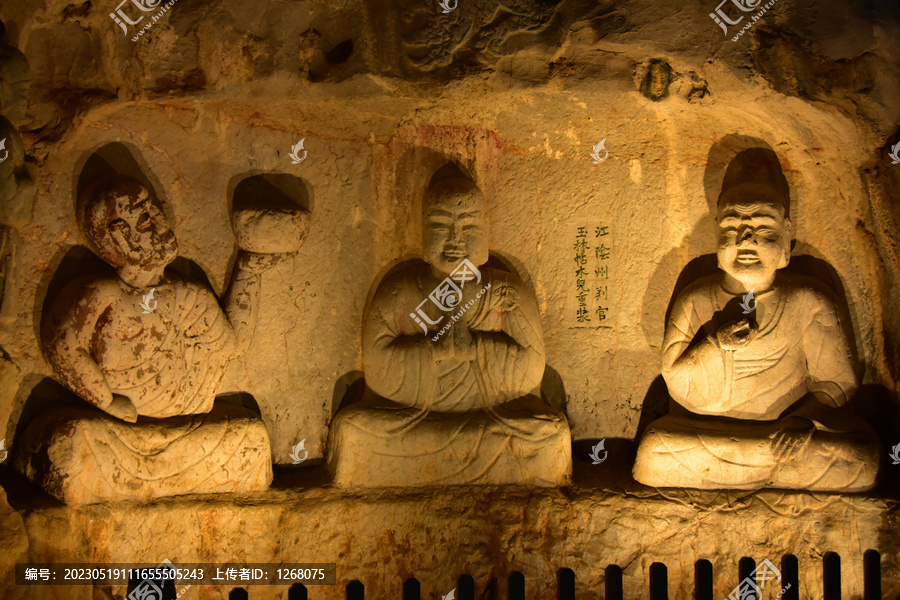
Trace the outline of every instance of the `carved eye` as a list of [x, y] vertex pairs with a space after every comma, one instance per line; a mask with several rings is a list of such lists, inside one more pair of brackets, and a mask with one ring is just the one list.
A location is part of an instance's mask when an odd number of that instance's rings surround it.
[[136, 229], [141, 232], [148, 231], [153, 227], [153, 221], [149, 212], [145, 212], [147, 211], [141, 213], [136, 225]]

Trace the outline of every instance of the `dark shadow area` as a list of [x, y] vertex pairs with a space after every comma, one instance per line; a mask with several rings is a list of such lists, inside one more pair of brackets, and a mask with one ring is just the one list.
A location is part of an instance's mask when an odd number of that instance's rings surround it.
[[249, 596], [248, 591], [242, 588], [235, 588], [229, 593], [228, 600], [249, 600]]
[[[245, 176], [237, 181], [230, 196], [232, 200], [231, 211], [252, 208], [263, 208], [277, 210], [301, 209], [312, 212], [312, 200], [308, 185], [300, 178], [293, 175], [282, 173], [266, 173]], [[237, 179], [233, 178], [232, 183]]]
[[828, 552], [824, 554], [822, 566], [824, 600], [841, 600], [841, 560], [839, 554], [832, 552]]
[[474, 578], [470, 575], [464, 574], [459, 577], [457, 582], [458, 600], [475, 600], [475, 585]]
[[655, 562], [650, 565], [649, 572], [649, 596], [650, 600], [669, 600], [668, 589], [667, 567], [663, 563]]
[[863, 600], [882, 600], [881, 571], [881, 557], [878, 551], [869, 549], [865, 551], [863, 557], [863, 568], [864, 590]]
[[558, 600], [575, 600], [575, 575], [574, 571], [568, 568], [561, 568], [557, 574], [557, 594]]
[[701, 559], [695, 563], [694, 590], [694, 600], [713, 600], [714, 593], [713, 567], [711, 562], [705, 559]]
[[288, 600], [308, 600], [308, 589], [303, 584], [297, 583], [290, 587], [288, 594]]
[[508, 580], [508, 596], [509, 600], [525, 600], [526, 596], [525, 591], [525, 579], [523, 573], [516, 571], [510, 573]]
[[330, 419], [333, 419], [340, 409], [346, 406], [362, 400], [366, 390], [366, 386], [362, 371], [351, 371], [340, 377], [335, 383], [332, 400], [332, 407]]
[[262, 417], [260, 408], [258, 403], [251, 394], [244, 392], [234, 392], [217, 396], [215, 400], [217, 404], [220, 402], [243, 407], [249, 410], [259, 417]]
[[756, 563], [754, 559], [749, 557], [742, 557], [738, 563], [738, 583], [751, 576], [751, 574], [756, 570]]
[[405, 581], [403, 585], [402, 600], [420, 600], [421, 596], [420, 584], [418, 580], [414, 578], [410, 578]]
[[359, 580], [352, 580], [347, 584], [346, 591], [346, 600], [364, 600], [365, 596], [364, 590], [364, 586]]
[[623, 588], [623, 575], [621, 567], [617, 565], [608, 565], [605, 571], [605, 600], [623, 600], [624, 591]]
[[359, 580], [352, 580], [347, 584], [346, 591], [346, 600], [364, 600], [365, 596], [364, 590], [364, 586]]
[[658, 375], [651, 384], [645, 396], [642, 407], [636, 434], [635, 441], [639, 442], [650, 423], [663, 416], [668, 413], [670, 400], [668, 390], [664, 379], [662, 375]]
[[781, 561], [782, 583], [783, 588], [787, 588], [782, 596], [781, 600], [799, 600], [800, 596], [799, 583], [799, 563], [797, 557], [789, 554], [783, 556]]
[[547, 404], [567, 414], [567, 398], [564, 383], [558, 372], [548, 365], [545, 365], [545, 370], [541, 384], [541, 393]]

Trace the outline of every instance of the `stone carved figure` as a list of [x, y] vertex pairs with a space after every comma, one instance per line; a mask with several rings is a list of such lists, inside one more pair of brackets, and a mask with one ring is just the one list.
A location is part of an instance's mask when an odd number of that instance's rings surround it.
[[542, 380], [545, 354], [539, 313], [533, 294], [518, 277], [508, 271], [484, 266], [489, 257], [484, 198], [472, 182], [460, 177], [448, 177], [432, 183], [424, 202], [424, 261], [389, 275], [380, 283], [363, 320], [363, 363], [368, 387], [377, 397], [341, 410], [332, 427], [329, 448], [329, 466], [338, 484], [353, 486], [409, 486], [429, 484], [490, 483], [528, 483], [538, 485], [559, 485], [567, 482], [571, 471], [570, 433], [564, 416], [533, 394]]
[[858, 385], [850, 344], [839, 320], [839, 313], [829, 291], [814, 279], [779, 271], [789, 264], [791, 233], [787, 185], [774, 152], [753, 148], [740, 153], [728, 167], [718, 205], [719, 246], [717, 259], [721, 272], [696, 281], [676, 297], [664, 338], [662, 373], [673, 401], [671, 413], [651, 423], [640, 443], [634, 469], [635, 479], [650, 486], [713, 489], [757, 489], [763, 487], [828, 491], [859, 491], [873, 487], [879, 462], [876, 435], [847, 405]]
[[[247, 345], [255, 324], [261, 274], [284, 255], [240, 251], [223, 312], [216, 297], [207, 287], [164, 272], [177, 255], [177, 240], [160, 206], [145, 187], [133, 180], [122, 178], [93, 186], [84, 193], [79, 211], [83, 230], [99, 256], [115, 269], [116, 275], [91, 275], [70, 283], [53, 303], [41, 330], [45, 354], [62, 382], [81, 398], [119, 420], [91, 410], [64, 410], [41, 416], [28, 427], [20, 456], [20, 469], [55, 496], [71, 504], [127, 498], [144, 499], [166, 495], [264, 489], [271, 481], [271, 449], [263, 420], [244, 407], [213, 403], [228, 360]], [[299, 210], [290, 218], [304, 224], [305, 214]]]

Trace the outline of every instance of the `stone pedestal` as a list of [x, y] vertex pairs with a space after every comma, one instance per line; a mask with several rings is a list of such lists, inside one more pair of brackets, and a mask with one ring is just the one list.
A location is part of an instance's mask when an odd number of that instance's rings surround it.
[[816, 430], [797, 435], [796, 448], [788, 455], [777, 455], [773, 441], [781, 426], [781, 421], [759, 422], [727, 420], [727, 427], [722, 425], [723, 420], [690, 418], [666, 415], [650, 425], [641, 442], [633, 470], [635, 479], [646, 485], [665, 488], [732, 489], [754, 490], [764, 488], [799, 489], [853, 493], [871, 489], [875, 484], [880, 458], [880, 446], [874, 432], [857, 417], [853, 433], [833, 433]]
[[546, 405], [535, 397], [529, 397], [488, 410], [459, 413], [427, 412], [381, 402], [368, 402], [350, 406], [340, 412], [333, 422], [329, 444], [328, 465], [336, 484], [343, 487], [410, 487], [430, 485], [491, 484], [518, 484], [555, 487], [568, 484], [572, 478], [571, 438], [567, 420], [561, 412]]
[[[270, 489], [247, 496], [238, 504], [228, 497], [180, 497], [149, 505], [117, 504], [73, 506], [42, 506], [20, 496], [9, 501], [23, 514], [31, 561], [109, 563], [195, 563], [240, 562], [244, 563], [315, 562], [336, 563], [337, 585], [308, 586], [310, 599], [344, 600], [348, 583], [355, 580], [365, 585], [365, 598], [401, 598], [407, 578], [419, 580], [422, 598], [440, 598], [458, 586], [459, 577], [467, 573], [474, 578], [475, 597], [505, 597], [510, 573], [523, 573], [527, 599], [556, 599], [559, 569], [574, 571], [576, 598], [604, 598], [609, 565], [621, 567], [624, 600], [647, 600], [651, 564], [664, 563], [668, 578], [668, 597], [677, 600], [693, 598], [696, 561], [708, 560], [712, 567], [714, 599], [724, 600], [739, 583], [739, 559], [769, 560], [781, 570], [785, 554], [798, 558], [800, 599], [823, 598], [823, 556], [832, 551], [840, 556], [841, 598], [863, 598], [863, 554], [871, 549], [880, 553], [882, 598], [893, 599], [900, 593], [900, 570], [895, 501], [870, 496], [793, 492], [659, 492], [628, 481], [628, 461], [615, 452], [602, 465], [576, 462], [573, 485], [565, 489], [482, 486], [393, 491], [381, 489], [349, 494], [330, 485], [309, 485], [310, 480], [327, 477], [318, 467], [284, 469]], [[33, 600], [89, 600], [126, 597], [123, 585], [22, 586]], [[285, 600], [290, 585], [254, 586], [241, 584], [191, 587], [181, 600], [226, 600], [234, 587], [244, 587], [253, 600]], [[300, 470], [305, 487], [287, 480]]]
[[29, 424], [21, 438], [16, 440], [16, 465], [19, 470], [53, 496], [67, 504], [86, 504], [109, 501], [132, 500], [146, 501], [166, 496], [213, 493], [243, 493], [265, 489], [272, 481], [271, 449], [265, 423], [255, 414], [242, 406], [218, 402], [210, 413], [163, 419], [142, 418], [136, 423], [126, 423], [95, 409], [50, 408]]

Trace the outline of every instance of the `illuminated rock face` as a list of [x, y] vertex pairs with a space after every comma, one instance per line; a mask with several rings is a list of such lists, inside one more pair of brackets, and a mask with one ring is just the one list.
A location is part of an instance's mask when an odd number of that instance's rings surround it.
[[858, 386], [849, 339], [841, 325], [836, 304], [822, 285], [809, 278], [780, 273], [789, 263], [791, 231], [786, 183], [774, 153], [750, 148], [737, 156], [728, 169], [718, 203], [719, 265], [722, 271], [693, 283], [676, 298], [667, 327], [663, 350], [662, 373], [676, 406], [670, 415], [651, 423], [639, 447], [633, 474], [639, 482], [658, 487], [759, 489], [764, 487], [857, 492], [873, 487], [880, 461], [878, 440], [872, 428], [854, 414], [849, 403]]
[[548, 486], [568, 484], [571, 473], [571, 439], [565, 415], [530, 394], [539, 390], [545, 356], [540, 318], [532, 292], [513, 273], [484, 266], [489, 257], [484, 197], [470, 181], [457, 177], [434, 181], [427, 191], [424, 206], [423, 231], [424, 260], [386, 277], [379, 285], [365, 319], [363, 333], [363, 362], [368, 387], [376, 397], [343, 410], [333, 422], [328, 464], [338, 485], [358, 487], [518, 483]]

